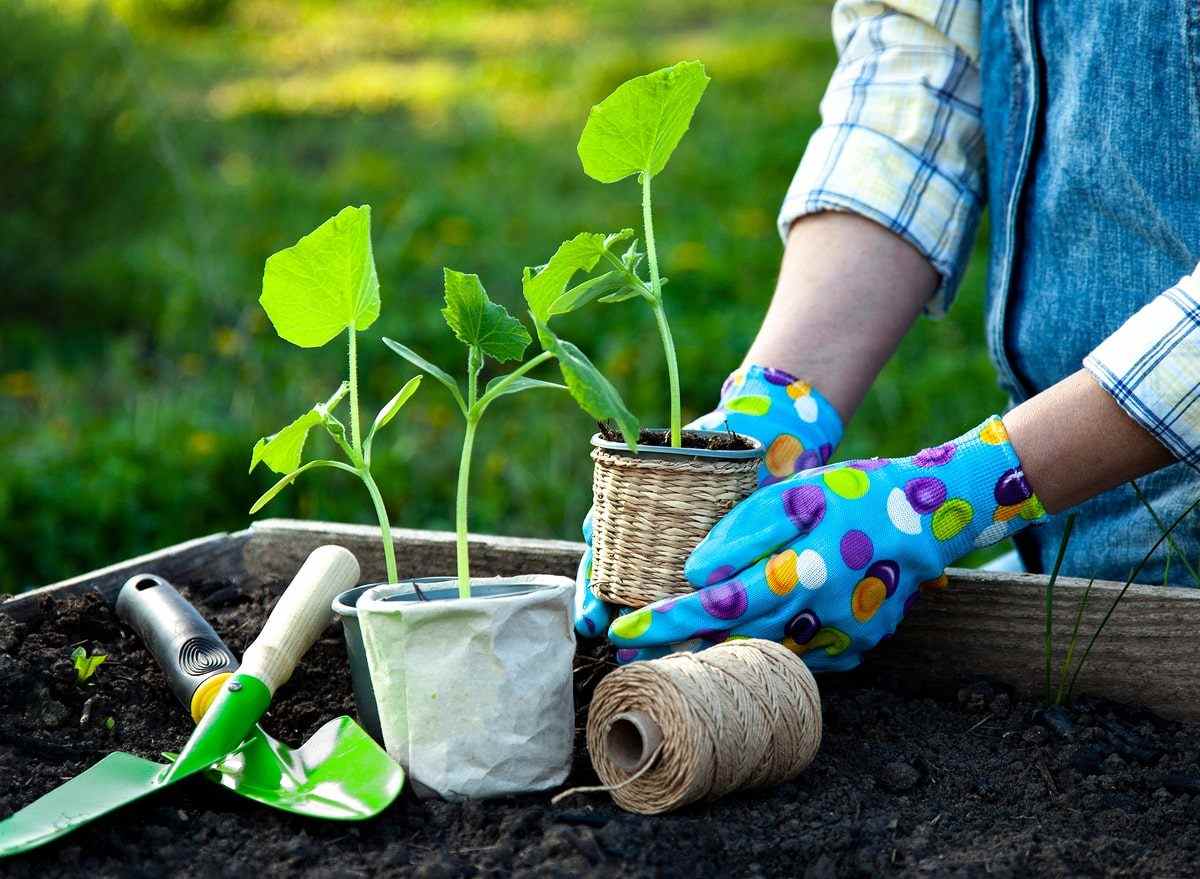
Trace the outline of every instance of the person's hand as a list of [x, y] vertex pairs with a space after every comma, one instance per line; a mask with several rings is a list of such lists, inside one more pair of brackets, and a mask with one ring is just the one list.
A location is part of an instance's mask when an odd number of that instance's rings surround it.
[[859, 664], [862, 654], [890, 635], [924, 588], [944, 586], [943, 569], [973, 548], [992, 544], [1046, 516], [1041, 504], [1033, 494], [1001, 420], [995, 416], [961, 437], [906, 458], [859, 460], [815, 469], [758, 490], [719, 522], [688, 559], [684, 574], [699, 590], [687, 596], [667, 598], [614, 621], [608, 630], [620, 663], [649, 658], [677, 650], [696, 650], [732, 637], [756, 637], [779, 641], [804, 658], [812, 670], [846, 670]]
[[[810, 385], [781, 370], [748, 365], [732, 373], [723, 384], [719, 408], [687, 425], [689, 429], [729, 430], [758, 439], [768, 448], [759, 469], [759, 485], [767, 485], [806, 469], [822, 465], [828, 461], [842, 434], [842, 423], [837, 411]], [[587, 548], [577, 570], [575, 604], [575, 626], [580, 635], [593, 636], [603, 633], [618, 609], [601, 601], [590, 588], [592, 517], [590, 511], [583, 524], [583, 535]]]

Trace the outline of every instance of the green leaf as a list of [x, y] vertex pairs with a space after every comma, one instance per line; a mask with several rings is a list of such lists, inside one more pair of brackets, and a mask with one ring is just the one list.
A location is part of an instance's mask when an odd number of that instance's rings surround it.
[[709, 81], [702, 62], [689, 60], [627, 81], [591, 110], [577, 147], [585, 171], [590, 177], [604, 183], [613, 183], [640, 172], [652, 177], [661, 172], [687, 129]]
[[92, 677], [97, 669], [107, 658], [107, 654], [94, 654], [89, 657], [82, 646], [77, 648], [70, 654], [76, 671], [78, 683], [83, 683]]
[[463, 414], [466, 414], [467, 408], [460, 389], [456, 381], [446, 372], [407, 347], [389, 338], [385, 337], [383, 341], [386, 346], [413, 365], [435, 378], [449, 389]]
[[315, 460], [301, 466], [289, 473], [279, 480], [256, 501], [249, 511], [249, 515], [253, 515], [273, 499], [305, 471], [319, 467], [332, 467], [348, 471], [357, 475], [357, 471], [341, 462], [328, 460]]
[[423, 376], [418, 375], [408, 381], [379, 412], [375, 419], [369, 434], [372, 435], [385, 426], [393, 419], [399, 411], [418, 389], [422, 380]]
[[499, 376], [489, 381], [482, 399], [486, 404], [499, 397], [514, 394], [533, 389], [546, 389], [569, 390], [565, 385], [520, 376], [498, 390], [500, 384], [508, 377], [504, 376]]
[[276, 473], [287, 473], [299, 466], [309, 431], [324, 421], [324, 415], [319, 407], [315, 406], [313, 408], [273, 435], [259, 439], [253, 448], [250, 472], [254, 470], [261, 461]]
[[532, 339], [521, 322], [515, 318], [502, 306], [491, 301], [488, 297], [478, 275], [463, 273], [447, 268], [444, 271], [445, 296], [446, 306], [442, 311], [444, 318], [459, 340], [470, 347], [478, 349], [499, 362], [520, 359]]
[[558, 362], [569, 392], [583, 410], [597, 420], [611, 420], [616, 423], [631, 450], [635, 448], [639, 433], [639, 426], [636, 418], [627, 408], [616, 389], [576, 345], [555, 336], [543, 323], [537, 323], [539, 338], [544, 349], [554, 354]]
[[320, 347], [349, 327], [364, 331], [373, 324], [380, 312], [379, 286], [370, 239], [370, 207], [348, 207], [288, 248], [273, 254], [266, 262], [260, 301], [279, 336], [300, 347]]
[[[553, 307], [561, 296], [574, 275], [579, 271], [590, 271], [605, 253], [606, 236], [600, 233], [581, 233], [562, 243], [546, 265], [535, 270], [530, 268], [524, 270], [522, 286], [524, 297], [535, 319], [544, 323], [554, 314], [565, 313], [553, 311]], [[633, 230], [624, 230], [631, 236]]]

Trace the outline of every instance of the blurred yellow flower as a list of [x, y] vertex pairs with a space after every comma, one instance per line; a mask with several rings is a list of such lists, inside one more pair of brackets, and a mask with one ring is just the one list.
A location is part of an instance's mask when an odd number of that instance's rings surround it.
[[217, 448], [218, 442], [216, 435], [210, 432], [202, 431], [192, 433], [188, 438], [187, 443], [188, 452], [194, 456], [199, 457], [205, 457], [209, 456], [215, 452]]
[[674, 247], [671, 252], [669, 265], [676, 270], [696, 270], [704, 267], [708, 261], [708, 251], [703, 243], [694, 241], [684, 241]]
[[38, 390], [32, 373], [27, 371], [15, 371], [5, 374], [0, 381], [0, 387], [5, 396], [20, 399], [31, 399], [37, 396]]
[[438, 224], [438, 236], [443, 243], [455, 246], [461, 246], [470, 242], [471, 226], [468, 220], [459, 216], [450, 216], [442, 219]]
[[204, 360], [197, 354], [193, 352], [182, 354], [179, 361], [179, 369], [185, 376], [194, 377], [200, 375], [204, 368]]
[[236, 355], [241, 349], [241, 341], [238, 333], [230, 327], [220, 327], [213, 333], [212, 344], [215, 351], [222, 357], [228, 357]]

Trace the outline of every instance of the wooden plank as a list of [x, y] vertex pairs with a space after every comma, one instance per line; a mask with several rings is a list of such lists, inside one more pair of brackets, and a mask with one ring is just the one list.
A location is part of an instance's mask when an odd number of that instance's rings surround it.
[[[1020, 696], [1039, 698], [1044, 688], [1044, 576], [952, 569], [948, 588], [926, 593], [893, 637], [870, 658], [926, 685], [954, 684], [967, 675], [980, 674], [1012, 686]], [[325, 543], [338, 543], [352, 550], [362, 563], [364, 582], [384, 579], [384, 563], [377, 527], [274, 519], [258, 522], [245, 531], [194, 540], [9, 599], [0, 610], [21, 619], [29, 617], [41, 595], [98, 589], [109, 598], [133, 572], [148, 570], [190, 585], [241, 579], [246, 586], [277, 586], [289, 580], [311, 550]], [[1192, 671], [1200, 622], [1200, 590], [1133, 585], [1107, 626], [1080, 677], [1079, 692], [1147, 706], [1163, 716], [1200, 721], [1200, 683]], [[573, 576], [584, 546], [576, 542], [471, 535], [472, 568], [480, 576], [550, 573]], [[453, 574], [455, 559], [454, 535], [446, 532], [396, 529], [398, 566], [401, 577]], [[1055, 684], [1086, 581], [1064, 577], [1056, 584], [1052, 665]], [[1080, 627], [1080, 654], [1122, 586], [1118, 583], [1096, 582]]]
[[[379, 527], [280, 519], [271, 519], [253, 523], [243, 550], [245, 570], [253, 582], [278, 583], [288, 580], [312, 550], [325, 543], [337, 543], [353, 551], [363, 567], [363, 582], [378, 582], [387, 579]], [[517, 575], [539, 573], [574, 577], [584, 545], [575, 542], [472, 534], [469, 539], [472, 572], [479, 576]], [[454, 575], [456, 562], [454, 533], [411, 529], [392, 529], [396, 546], [398, 576], [403, 577]]]
[[243, 573], [241, 547], [248, 535], [245, 531], [235, 534], [217, 533], [158, 550], [85, 574], [10, 597], [0, 604], [0, 611], [22, 622], [34, 615], [41, 599], [46, 595], [65, 596], [91, 590], [97, 590], [110, 602], [115, 600], [115, 594], [128, 578], [137, 573], [153, 573], [165, 578], [198, 585], [239, 579]]

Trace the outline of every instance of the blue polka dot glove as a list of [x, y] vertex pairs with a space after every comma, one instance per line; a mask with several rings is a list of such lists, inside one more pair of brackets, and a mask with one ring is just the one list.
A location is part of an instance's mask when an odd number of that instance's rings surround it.
[[684, 574], [699, 590], [690, 595], [665, 599], [613, 621], [608, 632], [621, 662], [652, 658], [677, 650], [697, 650], [736, 636], [777, 640], [804, 658], [812, 670], [846, 670], [859, 664], [862, 654], [890, 635], [923, 589], [945, 586], [943, 569], [972, 549], [995, 543], [1046, 515], [1030, 489], [1001, 420], [995, 416], [962, 437], [907, 458], [861, 460], [817, 468], [760, 489], [720, 521], [690, 556]]
[[[806, 469], [822, 465], [828, 461], [842, 434], [841, 420], [835, 409], [810, 385], [783, 371], [752, 365], [742, 367], [727, 378], [722, 388], [720, 404], [716, 410], [686, 426], [693, 429], [730, 430], [758, 439], [768, 447], [759, 471], [759, 485], [768, 485]], [[592, 526], [592, 517], [590, 511], [582, 528], [587, 548], [577, 571], [575, 603], [575, 626], [581, 636], [594, 636], [603, 633], [616, 613], [616, 608], [601, 601], [590, 589]]]

